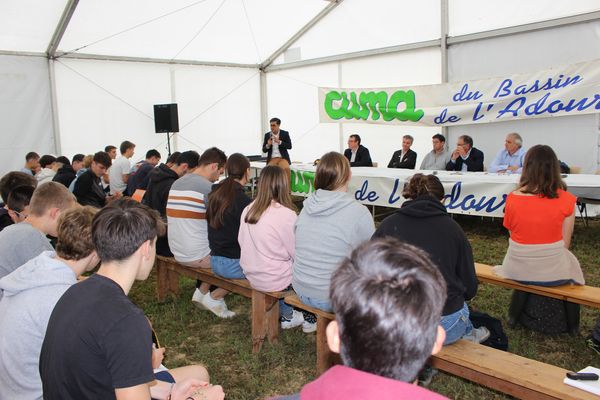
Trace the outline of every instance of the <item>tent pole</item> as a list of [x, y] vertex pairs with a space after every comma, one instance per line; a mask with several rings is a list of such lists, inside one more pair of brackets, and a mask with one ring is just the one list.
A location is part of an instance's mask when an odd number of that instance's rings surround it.
[[260, 97], [260, 107], [261, 125], [261, 129], [258, 133], [259, 137], [259, 143], [263, 144], [262, 143], [263, 138], [262, 134], [262, 130], [267, 128], [265, 127], [269, 126], [268, 121], [268, 112], [267, 89], [267, 84], [266, 75], [265, 71], [261, 69], [259, 73]]
[[[441, 40], [440, 44], [441, 52], [441, 83], [448, 83], [448, 48], [447, 41], [449, 30], [449, 15], [448, 0], [440, 0], [441, 28]], [[448, 126], [442, 126], [441, 130], [441, 134], [446, 138], [446, 142], [448, 142]]]
[[331, 2], [313, 18], [306, 24], [295, 34], [289, 39], [285, 43], [266, 59], [260, 64], [260, 69], [262, 70], [268, 67], [282, 54], [294, 43], [308, 31], [342, 2], [344, 0], [330, 0]]
[[78, 4], [79, 0], [69, 0], [66, 6], [55, 30], [47, 49], [46, 53], [49, 58], [54, 58], [60, 42], [66, 30], [72, 16]]
[[56, 155], [62, 155], [62, 149], [60, 137], [60, 128], [57, 103], [56, 88], [55, 70], [54, 65], [55, 61], [51, 59], [48, 59], [49, 84], [50, 84], [51, 107], [53, 126], [54, 136], [54, 150]]

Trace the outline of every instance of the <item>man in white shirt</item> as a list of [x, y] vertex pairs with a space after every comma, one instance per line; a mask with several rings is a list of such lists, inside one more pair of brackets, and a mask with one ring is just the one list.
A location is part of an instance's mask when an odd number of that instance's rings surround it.
[[504, 149], [500, 150], [493, 161], [488, 168], [488, 172], [507, 173], [515, 173], [520, 174], [522, 170], [523, 162], [526, 151], [522, 147], [523, 139], [518, 133], [510, 133], [506, 136]]
[[116, 158], [109, 171], [110, 187], [110, 194], [113, 195], [118, 192], [123, 194], [126, 188], [131, 168], [130, 158], [134, 155], [135, 144], [129, 141], [123, 141], [120, 146], [120, 150], [121, 156]]
[[446, 166], [450, 159], [450, 153], [446, 147], [446, 140], [444, 136], [440, 134], [437, 134], [432, 137], [432, 144], [433, 148], [431, 152], [426, 155], [421, 163], [420, 170], [445, 170]]

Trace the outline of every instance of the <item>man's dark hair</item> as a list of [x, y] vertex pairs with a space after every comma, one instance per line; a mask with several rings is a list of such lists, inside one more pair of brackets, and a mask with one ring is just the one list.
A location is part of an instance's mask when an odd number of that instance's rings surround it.
[[110, 168], [112, 164], [112, 160], [108, 154], [109, 153], [105, 152], [100, 151], [100, 152], [95, 153], [93, 157], [93, 161], [102, 165], [107, 168]]
[[112, 150], [116, 150], [117, 149], [116, 146], [111, 145], [107, 145], [104, 149], [105, 152], [108, 153], [112, 151]]
[[92, 240], [101, 262], [122, 261], [127, 259], [147, 240], [154, 241], [156, 237], [164, 234], [165, 226], [158, 212], [132, 199], [125, 197], [114, 201], [102, 209], [95, 215], [92, 225]]
[[39, 154], [35, 152], [28, 152], [25, 157], [26, 162], [28, 162], [35, 159], [36, 160], [40, 158]]
[[216, 163], [218, 164], [219, 168], [224, 167], [227, 160], [227, 157], [223, 151], [215, 147], [213, 147], [204, 151], [200, 157], [198, 164], [201, 166]]
[[169, 156], [166, 162], [167, 163], [178, 164], [179, 157], [180, 157], [182, 153], [177, 151], [176, 151]]
[[0, 180], [0, 195], [2, 199], [2, 202], [7, 203], [9, 194], [14, 188], [21, 186], [30, 186], [34, 188], [37, 186], [37, 180], [35, 177], [23, 172], [17, 171], [13, 171], [4, 175]]
[[191, 169], [196, 168], [198, 165], [200, 156], [196, 151], [190, 150], [191, 151], [186, 151], [181, 153], [178, 159], [177, 164], [179, 165], [184, 164], [188, 164], [188, 168]]
[[458, 138], [462, 138], [462, 139], [466, 145], [467, 144], [471, 147], [473, 147], [473, 140], [470, 136], [466, 135], [462, 135]]
[[441, 134], [434, 134], [436, 135], [432, 136], [432, 139], [437, 139], [441, 142], [445, 143], [446, 142], [446, 138]]
[[44, 168], [48, 166], [57, 161], [56, 157], [55, 157], [51, 155], [43, 155], [40, 159], [39, 161], [42, 168]]
[[60, 156], [56, 158], [56, 161], [62, 164], [63, 165], [69, 165], [71, 164], [68, 158], [64, 156]]
[[136, 147], [135, 146], [135, 144], [131, 142], [126, 140], [127, 141], [123, 141], [120, 145], [120, 152], [122, 155], [126, 153], [128, 149]]
[[152, 149], [147, 151], [146, 156], [145, 158], [148, 159], [152, 157], [155, 157], [159, 159], [161, 158], [161, 154], [156, 149]]
[[83, 154], [77, 153], [79, 154], [75, 154], [72, 158], [72, 163], [77, 162], [83, 162], [85, 155]]
[[381, 376], [412, 383], [431, 354], [437, 335], [437, 331], [446, 297], [446, 285], [444, 279], [427, 254], [423, 250], [394, 238], [383, 238], [364, 243], [354, 250], [349, 258], [344, 259], [332, 276], [330, 288], [332, 306], [338, 323], [341, 342], [341, 357], [344, 365]]
[[348, 137], [355, 139], [353, 140], [356, 140], [359, 145], [361, 144], [361, 139], [359, 135], [357, 134], [352, 134]]
[[281, 120], [278, 118], [275, 117], [270, 119], [270, 123], [274, 123], [273, 122], [277, 124], [278, 125], [282, 124], [281, 123]]
[[27, 185], [15, 187], [9, 194], [6, 204], [8, 209], [21, 213], [25, 207], [29, 205], [30, 201], [35, 189], [34, 187]]

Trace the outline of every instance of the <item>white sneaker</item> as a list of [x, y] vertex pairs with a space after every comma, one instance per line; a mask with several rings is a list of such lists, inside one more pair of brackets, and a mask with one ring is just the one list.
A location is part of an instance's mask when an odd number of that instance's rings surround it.
[[284, 329], [288, 329], [296, 327], [303, 325], [304, 319], [303, 315], [300, 311], [293, 310], [293, 313], [291, 319], [288, 319], [282, 316], [280, 319], [281, 328]]
[[229, 310], [226, 304], [224, 299], [213, 299], [210, 292], [203, 296], [201, 304], [207, 309], [212, 312], [216, 315], [221, 318], [230, 318], [236, 315], [234, 312]]
[[197, 307], [204, 310], [207, 308], [202, 304], [203, 298], [206, 296], [197, 288], [196, 288], [193, 294], [192, 299], [193, 304]]
[[312, 333], [316, 331], [317, 329], [317, 323], [311, 323], [307, 321], [304, 321], [302, 325], [302, 331], [305, 333]]
[[490, 336], [490, 332], [487, 328], [482, 326], [482, 327], [477, 328], [473, 328], [471, 332], [467, 335], [464, 335], [462, 338], [478, 344], [483, 342], [487, 340]]

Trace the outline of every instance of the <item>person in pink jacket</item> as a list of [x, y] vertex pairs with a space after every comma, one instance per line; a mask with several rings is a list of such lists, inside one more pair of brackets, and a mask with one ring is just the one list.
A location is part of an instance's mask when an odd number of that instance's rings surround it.
[[[289, 176], [284, 170], [276, 166], [267, 166], [262, 170], [258, 185], [256, 199], [246, 207], [242, 212], [238, 236], [241, 252], [239, 261], [243, 271], [253, 288], [266, 292], [286, 290], [291, 285], [295, 248], [294, 227], [297, 217], [290, 193]], [[287, 329], [302, 325], [304, 319], [302, 314], [280, 300], [280, 319], [282, 328]]]

